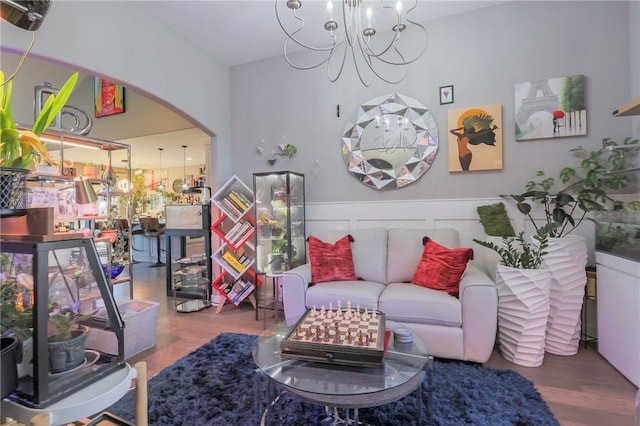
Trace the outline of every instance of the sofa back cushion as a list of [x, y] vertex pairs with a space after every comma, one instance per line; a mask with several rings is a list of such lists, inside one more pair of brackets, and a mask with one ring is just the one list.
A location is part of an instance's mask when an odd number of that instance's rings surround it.
[[387, 252], [387, 231], [384, 227], [375, 228], [342, 230], [337, 230], [329, 231], [326, 238], [327, 242], [334, 242], [348, 234], [352, 235], [354, 241], [351, 246], [354, 262], [355, 273], [357, 277], [367, 281], [372, 281], [386, 284], [388, 282], [386, 278]]
[[460, 246], [460, 240], [457, 230], [448, 228], [438, 229], [410, 229], [390, 228], [388, 232], [387, 277], [388, 283], [399, 282], [411, 282], [423, 254], [424, 250], [423, 239], [425, 236], [444, 246], [451, 248], [456, 248]]

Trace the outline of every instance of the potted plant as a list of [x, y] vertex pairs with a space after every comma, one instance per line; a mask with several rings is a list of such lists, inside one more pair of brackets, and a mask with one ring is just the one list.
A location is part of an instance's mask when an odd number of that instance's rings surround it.
[[49, 365], [49, 369], [51, 373], [58, 373], [72, 369], [82, 364], [85, 358], [85, 345], [88, 331], [88, 327], [82, 326], [78, 323], [89, 316], [79, 315], [79, 310], [81, 302], [78, 300], [70, 306], [66, 305], [62, 306], [56, 303], [51, 303], [49, 307], [49, 321], [50, 331], [48, 339]]
[[549, 294], [551, 283], [551, 274], [543, 264], [543, 257], [548, 246], [548, 234], [556, 224], [550, 224], [541, 228], [533, 237], [533, 241], [529, 242], [525, 240], [524, 233], [520, 232], [516, 237], [502, 237], [502, 246], [489, 241], [472, 240], [475, 242], [498, 253], [501, 260], [496, 272], [496, 285], [498, 292], [498, 321], [499, 329], [498, 338], [502, 355], [509, 361], [522, 366], [536, 367], [542, 364], [545, 350], [546, 327], [550, 306]]
[[92, 179], [96, 179], [98, 178], [99, 170], [98, 165], [92, 162], [87, 162], [89, 163], [86, 163], [83, 169], [83, 173], [87, 178]]
[[[0, 201], [0, 216], [18, 216], [26, 214], [26, 175], [34, 162], [37, 156], [49, 161], [53, 161], [44, 143], [40, 140], [40, 136], [51, 124], [66, 103], [77, 81], [78, 75], [76, 71], [67, 81], [59, 91], [57, 96], [51, 95], [47, 100], [35, 121], [31, 131], [18, 129], [12, 115], [11, 108], [12, 82], [10, 81], [0, 86], [0, 193], [4, 194]], [[0, 70], [0, 80], [5, 81], [4, 74]]]
[[[288, 258], [289, 246], [289, 242], [286, 233], [283, 233], [278, 240], [273, 241], [272, 246], [272, 253], [268, 257], [268, 262], [270, 266], [271, 271], [275, 272], [279, 272], [283, 271], [282, 264], [286, 262]], [[291, 247], [291, 256], [295, 257], [297, 253], [296, 247], [293, 244]]]
[[52, 158], [48, 159], [41, 156], [37, 156], [34, 161], [35, 171], [42, 174], [49, 175], [61, 175], [61, 163], [59, 159]]
[[622, 190], [630, 181], [629, 177], [623, 173], [618, 173], [627, 169], [627, 150], [637, 150], [639, 140], [630, 138], [626, 138], [621, 145], [609, 138], [604, 138], [599, 150], [589, 151], [580, 146], [570, 151], [582, 158], [579, 167], [566, 167], [561, 170], [559, 175], [562, 188], [554, 191], [556, 180], [541, 171], [536, 172], [540, 181], [529, 181], [526, 186], [527, 191], [518, 195], [503, 195], [502, 197], [514, 200], [519, 211], [528, 216], [535, 228], [539, 229], [531, 213], [533, 204], [540, 204], [543, 208], [546, 224], [554, 223], [558, 226], [550, 232], [549, 246], [543, 260], [551, 273], [551, 304], [547, 328], [546, 351], [558, 355], [573, 355], [577, 353], [580, 337], [581, 310], [586, 280], [587, 244], [583, 237], [571, 235], [572, 231], [580, 225], [589, 211], [621, 210], [625, 208], [640, 209], [640, 202], [625, 203], [611, 196], [610, 192]]
[[565, 167], [560, 171], [559, 178], [564, 187], [553, 192], [557, 180], [546, 175], [544, 171], [536, 171], [537, 181], [532, 180], [526, 183], [526, 191], [521, 194], [500, 195], [501, 197], [515, 201], [517, 209], [528, 217], [535, 228], [538, 229], [538, 225], [531, 215], [534, 203], [542, 206], [545, 214], [545, 223], [555, 223], [559, 226], [551, 232], [550, 237], [563, 237], [569, 234], [582, 223], [589, 211], [621, 210], [625, 208], [640, 209], [640, 202], [636, 201], [626, 203], [616, 199], [610, 195], [610, 191], [619, 191], [630, 183], [629, 176], [619, 172], [628, 168], [628, 157], [626, 149], [640, 149], [639, 139], [626, 138], [621, 145], [624, 149], [619, 149], [620, 145], [609, 137], [602, 140], [602, 147], [594, 151], [588, 151], [580, 146], [570, 150], [583, 159], [578, 167]]
[[33, 293], [33, 280], [31, 255], [0, 253], [0, 336], [5, 337], [14, 337], [20, 342], [19, 348], [17, 372], [19, 377], [30, 375], [32, 370], [31, 358], [33, 353], [32, 329], [33, 325], [33, 306], [31, 302], [31, 297]]

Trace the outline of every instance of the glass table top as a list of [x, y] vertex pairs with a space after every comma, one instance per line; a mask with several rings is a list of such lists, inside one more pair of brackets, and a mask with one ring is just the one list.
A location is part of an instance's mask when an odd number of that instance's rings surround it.
[[[394, 342], [392, 331], [383, 363], [380, 367], [358, 367], [281, 358], [280, 344], [295, 324], [288, 324], [281, 322], [263, 333], [253, 344], [253, 357], [260, 370], [279, 384], [302, 391], [330, 395], [351, 395], [373, 393], [391, 389], [404, 384], [413, 378], [423, 369], [429, 358], [424, 343], [414, 334], [412, 344], [402, 344]], [[392, 330], [400, 325], [387, 321], [386, 328]]]

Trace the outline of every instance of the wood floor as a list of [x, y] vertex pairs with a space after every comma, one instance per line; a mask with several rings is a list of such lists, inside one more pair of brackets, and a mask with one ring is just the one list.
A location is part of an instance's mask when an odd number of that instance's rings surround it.
[[[576, 356], [565, 357], [546, 354], [543, 365], [537, 368], [520, 367], [507, 362], [496, 349], [485, 366], [514, 370], [531, 380], [562, 425], [625, 426], [634, 426], [635, 399], [637, 388], [611, 366], [598, 352], [595, 343], [586, 348], [581, 348]], [[223, 332], [235, 332], [258, 335], [264, 328], [264, 320], [256, 321], [253, 307], [246, 302], [239, 306], [225, 305], [221, 313], [216, 314], [215, 308], [188, 314], [174, 312], [174, 300], [166, 297], [165, 268], [152, 268], [149, 263], [138, 263], [133, 265], [134, 283], [134, 298], [160, 302], [156, 346], [130, 359], [131, 364], [144, 359], [147, 363], [148, 377], [153, 377], [162, 369]], [[267, 318], [267, 325], [274, 323], [275, 318]]]

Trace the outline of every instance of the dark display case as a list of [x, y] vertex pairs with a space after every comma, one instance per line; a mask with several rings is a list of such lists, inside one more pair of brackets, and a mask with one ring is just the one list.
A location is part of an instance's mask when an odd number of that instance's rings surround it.
[[[23, 360], [18, 369], [19, 381], [17, 389], [8, 396], [10, 400], [29, 407], [43, 408], [72, 394], [125, 366], [124, 355], [124, 325], [99, 259], [93, 240], [84, 238], [70, 239], [58, 235], [49, 237], [55, 241], [21, 241], [19, 236], [2, 237], [0, 253], [0, 266], [3, 272], [1, 307], [3, 333], [13, 333], [23, 341]], [[110, 353], [93, 350], [84, 340], [93, 329], [100, 329], [112, 336], [117, 343]], [[69, 326], [69, 320], [80, 329], [72, 331], [73, 341], [80, 340], [80, 346], [68, 345], [68, 337], [63, 335], [65, 324]], [[107, 315], [97, 315], [96, 304], [99, 299]]]
[[[166, 283], [168, 296], [187, 300], [176, 304], [176, 311], [181, 312], [195, 312], [211, 306], [212, 261], [211, 222], [211, 209], [208, 205], [170, 205], [166, 206], [167, 225], [164, 231], [166, 254]], [[191, 238], [202, 238], [204, 245], [204, 253], [187, 254], [187, 240]], [[176, 236], [180, 246], [175, 250], [172, 245], [176, 240]]]

